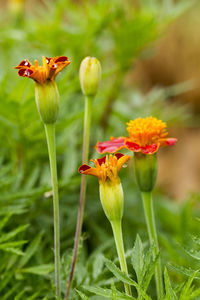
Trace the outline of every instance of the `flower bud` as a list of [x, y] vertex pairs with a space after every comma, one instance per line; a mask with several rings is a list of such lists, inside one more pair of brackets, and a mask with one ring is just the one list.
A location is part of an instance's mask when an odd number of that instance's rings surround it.
[[156, 153], [151, 155], [147, 155], [140, 152], [136, 153], [134, 153], [134, 165], [136, 180], [138, 185], [141, 192], [149, 192], [153, 190], [156, 181], [157, 173], [157, 158]]
[[124, 198], [122, 186], [120, 180], [118, 182], [114, 183], [109, 180], [105, 181], [107, 182], [101, 182], [100, 180], [100, 199], [105, 213], [109, 221], [118, 221], [122, 219], [123, 213], [123, 208]]
[[51, 124], [56, 122], [58, 114], [59, 106], [59, 95], [57, 87], [55, 82], [53, 81], [48, 81], [43, 84], [42, 85], [37, 83], [36, 82], [35, 90], [35, 94], [37, 107], [42, 121], [46, 124]]
[[79, 74], [80, 82], [82, 91], [84, 95], [89, 96], [95, 96], [97, 92], [98, 88], [101, 78], [101, 67], [100, 63], [97, 58], [93, 57], [86, 57], [81, 63]]

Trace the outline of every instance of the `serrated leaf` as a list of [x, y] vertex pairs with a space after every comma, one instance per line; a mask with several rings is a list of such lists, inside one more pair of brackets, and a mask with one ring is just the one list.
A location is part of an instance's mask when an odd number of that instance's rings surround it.
[[137, 276], [137, 279], [139, 284], [142, 284], [143, 262], [144, 260], [143, 245], [139, 235], [137, 235], [134, 246], [132, 251], [131, 260], [132, 264]]
[[184, 286], [181, 292], [180, 297], [179, 299], [181, 300], [185, 300], [189, 299], [189, 297], [192, 291], [190, 291], [190, 288], [193, 281], [195, 277], [199, 271], [198, 269], [197, 272], [196, 270], [193, 274], [188, 280]]
[[136, 288], [138, 293], [140, 294], [147, 300], [151, 299], [135, 281], [131, 279], [124, 273], [111, 261], [107, 259], [105, 261], [107, 267], [117, 278], [123, 282], [133, 286]]
[[[104, 288], [96, 287], [87, 286], [83, 286], [83, 288], [90, 292], [103, 297], [110, 298], [112, 297], [112, 290]], [[118, 299], [121, 300], [128, 300], [133, 299], [131, 300], [135, 299], [135, 298], [124, 294], [119, 292], [117, 292]]]
[[167, 270], [165, 267], [164, 274], [165, 285], [166, 295], [166, 299], [169, 300], [167, 299], [174, 300], [178, 300], [178, 299], [175, 292], [172, 287], [171, 284], [168, 274]]

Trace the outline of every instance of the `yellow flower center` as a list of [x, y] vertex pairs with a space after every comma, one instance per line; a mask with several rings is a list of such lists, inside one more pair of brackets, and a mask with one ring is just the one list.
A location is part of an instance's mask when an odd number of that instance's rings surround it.
[[110, 155], [108, 156], [110, 157], [106, 156], [106, 161], [100, 165], [99, 166], [98, 160], [95, 160], [96, 168], [99, 169], [99, 179], [104, 182], [105, 182], [108, 177], [112, 182], [116, 182], [118, 178], [118, 174], [117, 161], [118, 163], [117, 157]]
[[153, 144], [158, 143], [164, 139], [168, 134], [167, 130], [166, 132], [166, 127], [167, 127], [166, 123], [153, 117], [148, 117], [146, 118], [138, 118], [127, 123], [128, 127], [127, 128], [131, 141], [139, 145], [140, 146], [144, 146]]

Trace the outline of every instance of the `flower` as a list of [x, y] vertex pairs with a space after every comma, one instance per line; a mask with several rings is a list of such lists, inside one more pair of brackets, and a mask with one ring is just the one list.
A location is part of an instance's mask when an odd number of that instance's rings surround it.
[[130, 155], [125, 155], [118, 153], [114, 155], [105, 156], [99, 159], [92, 160], [95, 164], [96, 167], [91, 167], [85, 164], [79, 168], [79, 173], [87, 175], [91, 175], [95, 176], [99, 178], [99, 186], [100, 198], [102, 205], [104, 211], [108, 219], [112, 222], [121, 220], [123, 215], [123, 210], [124, 196], [122, 187], [120, 179], [118, 176], [119, 171], [126, 162], [130, 159]]
[[18, 75], [22, 77], [27, 77], [33, 79], [35, 82], [35, 95], [38, 111], [42, 120], [44, 124], [52, 124], [56, 122], [58, 114], [59, 106], [59, 95], [56, 83], [55, 82], [55, 78], [60, 71], [70, 64], [68, 57], [64, 56], [58, 56], [53, 58], [49, 58], [42, 56], [43, 66], [39, 66], [37, 59], [35, 61], [35, 65], [32, 65], [29, 60], [25, 59], [14, 69], [18, 69]]
[[42, 59], [43, 65], [39, 67], [39, 64], [37, 60], [35, 60], [35, 65], [32, 65], [28, 59], [24, 59], [19, 65], [14, 68], [19, 70], [18, 75], [22, 77], [27, 77], [32, 78], [36, 82], [42, 85], [48, 81], [54, 81], [54, 80], [58, 73], [68, 65], [70, 64], [68, 57], [64, 56], [57, 56], [53, 58], [48, 58], [43, 56]]
[[120, 153], [116, 153], [115, 155], [104, 156], [104, 157], [98, 159], [90, 160], [95, 163], [95, 167], [89, 167], [91, 166], [85, 164], [80, 167], [79, 169], [79, 173], [87, 175], [90, 175], [98, 177], [100, 182], [104, 183], [108, 180], [109, 180], [114, 183], [118, 181], [119, 177], [118, 178], [118, 173], [119, 171], [126, 162], [130, 159], [130, 155], [124, 155]]
[[144, 154], [153, 154], [157, 152], [160, 146], [171, 146], [175, 144], [177, 140], [176, 138], [167, 138], [168, 134], [166, 129], [167, 127], [166, 123], [153, 117], [149, 117], [145, 118], [139, 118], [130, 121], [126, 124], [128, 125], [127, 130], [129, 134], [129, 137], [123, 137], [115, 138], [111, 137], [110, 141], [102, 142], [98, 142], [95, 148], [96, 148], [99, 153], [107, 153], [105, 152], [113, 153], [123, 148], [126, 148], [134, 152], [140, 152]]

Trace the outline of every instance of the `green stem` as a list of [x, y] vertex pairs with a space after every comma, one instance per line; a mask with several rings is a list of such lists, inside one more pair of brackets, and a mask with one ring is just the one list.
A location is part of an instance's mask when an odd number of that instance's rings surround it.
[[[154, 212], [152, 200], [152, 192], [142, 192], [142, 196], [144, 209], [145, 213], [145, 217], [147, 225], [150, 243], [155, 245], [155, 247], [153, 251], [153, 255], [154, 259], [155, 259], [159, 252], [159, 248], [157, 234], [156, 229]], [[155, 273], [155, 277], [157, 293], [158, 299], [161, 299], [163, 295], [163, 286], [162, 273], [161, 262], [160, 257], [156, 266]]]
[[[67, 287], [65, 295], [65, 300], [69, 299], [70, 291], [74, 273], [77, 257], [78, 248], [81, 234], [82, 230], [83, 217], [84, 213], [85, 202], [86, 188], [86, 184], [87, 184], [85, 175], [82, 175], [81, 185], [80, 196], [79, 208], [78, 213], [76, 229], [74, 245], [72, 261]], [[84, 125], [83, 142], [82, 159], [82, 163], [88, 163], [89, 146], [90, 134], [91, 119], [92, 109], [93, 97], [87, 97], [86, 95], [85, 100], [85, 104]]]
[[[123, 237], [122, 232], [121, 220], [117, 220], [119, 221], [111, 221], [111, 224], [115, 241], [116, 246], [119, 260], [121, 269], [121, 271], [128, 275], [128, 271], [126, 261], [124, 249]], [[132, 295], [131, 291], [131, 287], [128, 284], [124, 283], [125, 290], [126, 294], [131, 296]]]
[[60, 299], [60, 233], [59, 212], [59, 206], [58, 187], [57, 172], [56, 157], [55, 136], [55, 124], [46, 124], [44, 125], [45, 129], [48, 148], [50, 165], [51, 173], [51, 178], [53, 190], [53, 201], [54, 223], [54, 250], [55, 270], [55, 275], [56, 295], [56, 299]]

